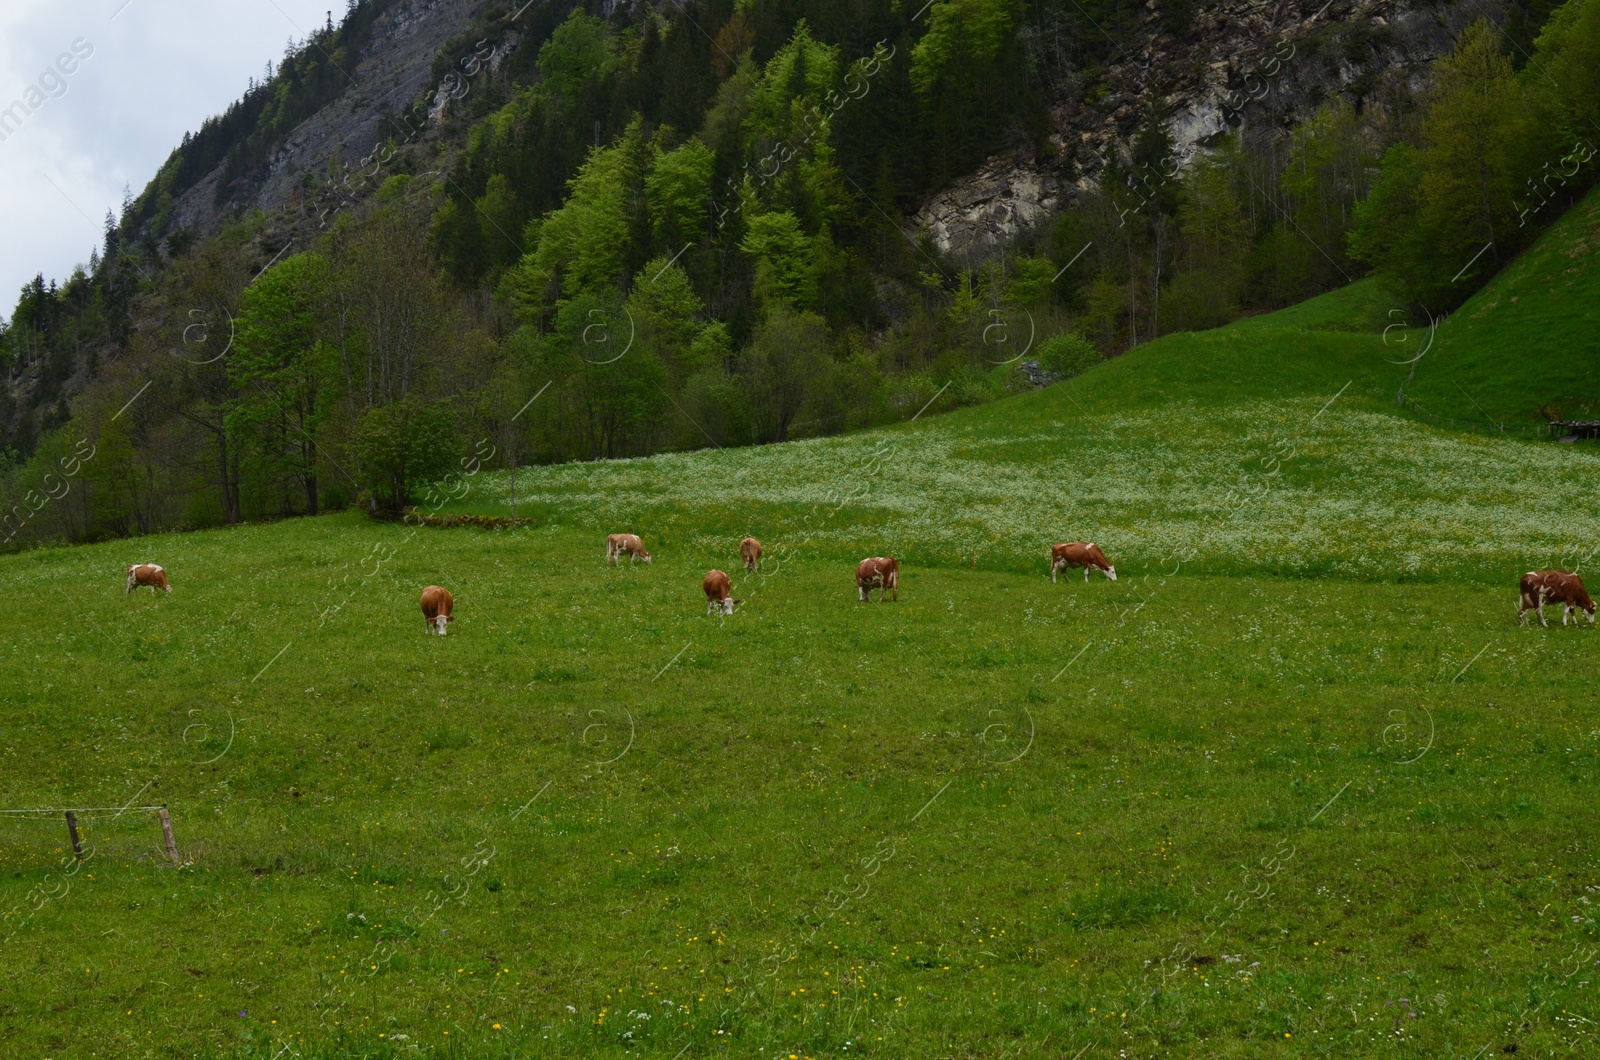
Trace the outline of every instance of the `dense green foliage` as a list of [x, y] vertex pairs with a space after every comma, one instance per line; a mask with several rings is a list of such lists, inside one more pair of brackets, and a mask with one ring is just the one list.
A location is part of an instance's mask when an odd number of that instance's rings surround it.
[[1455, 307], [1537, 235], [1539, 228], [1578, 200], [1600, 173], [1594, 160], [1600, 140], [1600, 63], [1600, 2], [1569, 0], [1549, 19], [1523, 69], [1515, 71], [1498, 27], [1482, 19], [1465, 30], [1451, 55], [1437, 62], [1433, 86], [1422, 115], [1420, 142], [1396, 144], [1387, 151], [1372, 196], [1360, 206], [1351, 244], [1356, 257], [1373, 264], [1408, 296], [1437, 313]]
[[[30, 606], [0, 637], [10, 679], [0, 701], [5, 806], [169, 806], [184, 867], [168, 868], [149, 813], [86, 815], [87, 862], [74, 870], [61, 818], [0, 822], [0, 1037], [19, 1052], [234, 1056], [772, 1056], [1389, 1055], [1592, 1053], [1593, 898], [1600, 866], [1584, 839], [1596, 814], [1598, 631], [1516, 626], [1515, 573], [1579, 558], [1600, 532], [1593, 507], [1529, 505], [1528, 495], [1594, 495], [1600, 463], [1591, 451], [1434, 431], [1394, 409], [1383, 293], [1369, 281], [1280, 313], [1158, 341], [1055, 387], [905, 426], [780, 445], [520, 471], [517, 513], [542, 525], [505, 532], [404, 527], [352, 513], [142, 540], [139, 554], [169, 568], [173, 593], [124, 595], [125, 544], [0, 556], [0, 589]], [[488, 448], [429, 505], [505, 512], [514, 480]], [[1049, 582], [1047, 544], [1081, 535], [1104, 545], [1121, 578]], [[861, 554], [905, 554], [899, 603], [857, 604], [850, 573]], [[425, 637], [416, 595], [430, 581], [453, 589], [457, 614], [448, 638]], [[606, 568], [603, 534], [627, 527], [645, 535], [652, 566]], [[739, 611], [706, 616], [699, 578], [712, 565], [734, 572]], [[768, 549], [758, 574], [737, 567], [736, 540], [753, 531]]]

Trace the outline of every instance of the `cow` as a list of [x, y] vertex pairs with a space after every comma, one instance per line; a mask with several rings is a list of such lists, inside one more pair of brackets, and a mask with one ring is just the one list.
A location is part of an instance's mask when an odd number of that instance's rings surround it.
[[127, 571], [126, 592], [131, 595], [138, 587], [149, 586], [155, 592], [163, 590], [170, 593], [171, 589], [163, 567], [153, 564], [137, 564], [129, 567]]
[[891, 557], [873, 557], [861, 561], [857, 568], [856, 579], [860, 601], [870, 602], [870, 591], [876, 587], [880, 592], [880, 604], [891, 592], [896, 602], [898, 598], [898, 559]]
[[1548, 602], [1562, 603], [1564, 609], [1562, 623], [1564, 627], [1575, 608], [1586, 613], [1592, 626], [1596, 621], [1596, 604], [1589, 596], [1581, 579], [1572, 572], [1553, 570], [1525, 573], [1520, 580], [1519, 622], [1525, 624], [1529, 610], [1537, 611], [1541, 625], [1549, 626], [1543, 614], [1543, 606]]
[[620, 557], [625, 554], [629, 556], [630, 566], [638, 559], [647, 564], [651, 564], [651, 555], [644, 547], [640, 538], [633, 534], [608, 534], [606, 557], [608, 565], [617, 565], [620, 561]]
[[431, 584], [422, 591], [420, 605], [425, 621], [425, 631], [431, 635], [436, 629], [439, 636], [445, 636], [447, 624], [453, 621], [453, 596], [447, 589]]
[[1052, 548], [1050, 566], [1053, 584], [1057, 579], [1057, 573], [1066, 569], [1080, 567], [1084, 568], [1085, 582], [1089, 580], [1091, 570], [1099, 570], [1108, 580], [1115, 581], [1117, 577], [1115, 569], [1098, 546], [1092, 543], [1076, 542], [1055, 544]]
[[708, 614], [717, 614], [732, 615], [735, 605], [742, 603], [742, 601], [731, 598], [730, 578], [726, 573], [718, 569], [707, 571], [703, 583], [703, 587], [706, 597]]
[[746, 537], [740, 542], [739, 551], [746, 570], [752, 572], [756, 570], [763, 550], [760, 542], [752, 537]]

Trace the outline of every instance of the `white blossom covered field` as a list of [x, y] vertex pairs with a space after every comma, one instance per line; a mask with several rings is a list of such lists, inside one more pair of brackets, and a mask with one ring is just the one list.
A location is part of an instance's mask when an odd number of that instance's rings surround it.
[[[714, 552], [724, 536], [752, 533], [782, 548], [902, 555], [914, 563], [1044, 568], [1051, 542], [1094, 540], [1127, 572], [1173, 571], [1174, 563], [1204, 573], [1269, 573], [1386, 580], [1500, 580], [1534, 567], [1578, 567], [1600, 544], [1600, 456], [1589, 447], [1444, 431], [1391, 411], [1374, 398], [1328, 393], [1252, 400], [1224, 407], [1184, 399], [1115, 410], [1075, 399], [1094, 374], [1031, 395], [898, 428], [780, 445], [522, 470], [515, 478], [515, 502], [557, 522], [676, 537], [693, 532]], [[485, 472], [465, 505], [505, 513], [514, 498], [510, 474]]]

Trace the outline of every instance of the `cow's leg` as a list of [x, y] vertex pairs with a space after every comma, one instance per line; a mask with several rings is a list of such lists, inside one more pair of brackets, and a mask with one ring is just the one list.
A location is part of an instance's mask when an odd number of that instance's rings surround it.
[[1545, 617], [1543, 609], [1546, 601], [1545, 594], [1541, 591], [1538, 598], [1537, 613], [1542, 626], [1548, 628], [1548, 623]]
[[1090, 567], [1086, 565], [1084, 569], [1084, 580], [1087, 584], [1090, 579]]

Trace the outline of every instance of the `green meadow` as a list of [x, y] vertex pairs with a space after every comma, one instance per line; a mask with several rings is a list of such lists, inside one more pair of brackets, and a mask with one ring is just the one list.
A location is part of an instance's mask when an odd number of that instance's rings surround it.
[[[8, 1056], [402, 1057], [999, 1057], [1596, 1054], [1600, 629], [1517, 624], [1515, 576], [1533, 566], [1578, 566], [1600, 543], [1595, 449], [1446, 433], [1398, 412], [1392, 396], [1404, 374], [1381, 294], [1364, 283], [1277, 315], [1163, 340], [1050, 389], [881, 431], [782, 446], [470, 475], [454, 509], [537, 518], [519, 530], [414, 529], [353, 514], [0, 557], [10, 619], [0, 627], [2, 807], [131, 807], [85, 815], [85, 862], [74, 864], [62, 818], [0, 818], [0, 1036]], [[1079, 538], [1102, 544], [1120, 579], [1048, 578], [1047, 545]], [[898, 603], [857, 603], [853, 563], [873, 553], [904, 556]], [[416, 597], [431, 582], [453, 590], [457, 616], [446, 638], [426, 636]], [[713, 565], [734, 574], [736, 614], [707, 617], [699, 579]], [[173, 593], [124, 595], [125, 566], [150, 559], [169, 568]], [[643, 534], [654, 563], [607, 569], [606, 532]], [[182, 865], [169, 864], [150, 805], [169, 807]], [[751, 532], [767, 544], [761, 571], [738, 569], [737, 539]]]

